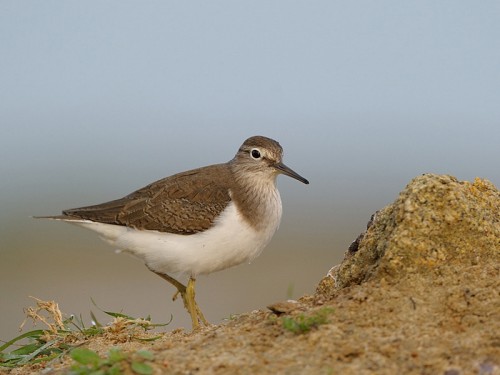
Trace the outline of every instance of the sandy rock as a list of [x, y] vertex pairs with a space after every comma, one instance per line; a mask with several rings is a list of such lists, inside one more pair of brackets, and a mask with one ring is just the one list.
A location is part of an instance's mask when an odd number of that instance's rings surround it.
[[344, 261], [338, 266], [331, 270], [329, 275], [320, 283], [319, 294], [331, 294], [334, 290], [371, 280], [381, 280], [392, 284], [402, 278], [413, 277], [420, 279], [435, 277], [443, 273], [461, 271], [466, 273], [468, 268], [477, 265], [500, 265], [500, 192], [487, 180], [476, 179], [473, 183], [458, 180], [451, 176], [426, 174], [413, 179], [400, 194], [394, 203], [377, 212], [371, 220], [366, 231], [357, 239], [346, 253]]

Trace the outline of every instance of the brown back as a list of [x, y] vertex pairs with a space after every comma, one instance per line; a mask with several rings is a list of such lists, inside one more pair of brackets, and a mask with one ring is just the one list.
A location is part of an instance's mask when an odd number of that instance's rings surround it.
[[184, 172], [159, 180], [120, 199], [96, 205], [66, 210], [62, 213], [69, 218], [79, 218], [109, 224], [122, 225], [135, 228], [187, 235], [203, 231], [211, 227], [215, 219], [226, 207], [231, 200], [229, 193], [229, 184], [232, 180], [230, 168], [227, 164], [218, 164], [206, 167]]

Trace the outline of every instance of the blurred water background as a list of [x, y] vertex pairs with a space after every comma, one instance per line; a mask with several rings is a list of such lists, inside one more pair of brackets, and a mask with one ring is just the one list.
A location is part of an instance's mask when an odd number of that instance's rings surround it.
[[33, 303], [28, 296], [57, 301], [64, 313], [82, 315], [88, 324], [92, 297], [101, 308], [143, 317], [150, 314], [156, 323], [174, 318], [170, 328], [191, 325], [180, 303], [169, 300], [174, 290], [135, 259], [115, 253], [92, 233], [64, 223], [35, 220], [29, 216], [58, 214], [62, 209], [103, 202], [122, 196], [157, 179], [183, 170], [230, 160], [245, 138], [259, 134], [277, 139], [285, 149], [285, 163], [310, 180], [308, 187], [282, 175], [278, 180], [285, 211], [281, 227], [266, 251], [253, 262], [198, 279], [197, 299], [210, 321], [217, 323], [233, 314], [264, 308], [272, 302], [313, 292], [319, 279], [342, 258], [343, 252], [363, 229], [371, 214], [394, 200], [407, 181], [422, 173], [447, 173], [468, 181], [479, 175], [500, 186], [499, 154], [500, 128], [500, 3], [496, 1], [377, 1], [287, 1], [217, 2], [115, 1], [102, 2], [4, 1], [0, 2], [0, 340], [14, 337], [23, 318], [23, 307]]

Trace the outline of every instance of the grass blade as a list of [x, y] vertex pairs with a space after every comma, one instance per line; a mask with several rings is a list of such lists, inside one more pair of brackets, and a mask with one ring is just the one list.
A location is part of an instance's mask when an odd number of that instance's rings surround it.
[[50, 347], [60, 340], [57, 339], [56, 340], [52, 340], [47, 342], [36, 350], [31, 353], [32, 354], [27, 355], [22, 359], [18, 362], [18, 365], [22, 365], [27, 363], [29, 362], [38, 355], [46, 349]]
[[43, 330], [32, 330], [14, 338], [6, 343], [0, 347], [0, 352], [4, 351], [4, 350], [12, 345], [18, 341], [23, 339], [26, 338], [31, 338], [38, 339], [41, 335], [45, 334]]

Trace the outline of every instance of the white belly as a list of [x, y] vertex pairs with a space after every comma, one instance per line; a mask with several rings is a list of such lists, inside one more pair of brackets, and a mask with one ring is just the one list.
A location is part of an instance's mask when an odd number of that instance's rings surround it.
[[227, 268], [245, 262], [249, 262], [258, 256], [271, 239], [279, 225], [281, 217], [281, 201], [278, 195], [268, 211], [265, 220], [268, 224], [260, 231], [254, 230], [238, 213], [235, 205], [231, 202], [218, 219], [213, 227], [206, 231], [190, 235], [181, 235], [155, 231], [141, 231], [123, 226], [98, 223], [86, 220], [76, 221], [67, 221], [99, 233], [104, 240], [120, 250], [129, 252], [143, 260], [150, 268], [158, 272], [170, 274], [188, 274], [194, 276], [201, 274], [206, 274]]

